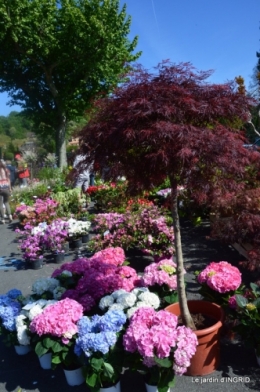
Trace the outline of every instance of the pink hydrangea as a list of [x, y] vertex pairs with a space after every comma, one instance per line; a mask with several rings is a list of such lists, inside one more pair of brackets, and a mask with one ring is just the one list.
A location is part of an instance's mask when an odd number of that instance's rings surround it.
[[157, 263], [153, 263], [146, 267], [142, 279], [142, 285], [147, 286], [152, 286], [156, 284], [161, 286], [164, 284], [168, 285], [169, 289], [173, 290], [177, 290], [177, 281], [176, 270], [177, 266], [175, 262], [170, 258], [168, 259], [163, 259]]
[[109, 248], [95, 254], [91, 259], [79, 259], [71, 263], [64, 263], [59, 270], [55, 270], [51, 277], [57, 277], [65, 270], [66, 270], [78, 275], [78, 279], [75, 282], [74, 287], [67, 290], [62, 294], [62, 299], [67, 298], [71, 298], [76, 300], [84, 307], [84, 312], [89, 310], [94, 307], [101, 297], [112, 293], [117, 290], [122, 289], [130, 291], [136, 287], [140, 286], [140, 279], [135, 270], [131, 267], [122, 265], [125, 259], [124, 251], [120, 248]]
[[198, 276], [198, 282], [202, 284], [206, 284], [212, 289], [220, 293], [224, 293], [236, 290], [240, 286], [242, 281], [241, 274], [237, 267], [232, 266], [231, 264], [225, 261], [221, 261], [219, 262], [211, 262]]
[[76, 334], [78, 330], [76, 324], [83, 315], [83, 309], [82, 305], [72, 299], [66, 298], [53, 304], [45, 308], [42, 313], [34, 317], [30, 325], [30, 331], [40, 336], [48, 334], [58, 337], [60, 337], [63, 343], [67, 344], [74, 334]]
[[96, 263], [100, 262], [105, 263], [112, 264], [116, 266], [119, 266], [123, 264], [125, 260], [125, 255], [124, 251], [121, 247], [117, 247], [113, 248], [114, 247], [109, 247], [96, 253], [90, 259], [92, 263]]
[[174, 369], [176, 374], [183, 374], [190, 365], [190, 359], [195, 354], [197, 343], [197, 338], [194, 332], [188, 328], [184, 326], [179, 327], [177, 324], [178, 320], [177, 316], [166, 311], [162, 310], [158, 312], [151, 308], [139, 308], [130, 319], [130, 323], [123, 338], [123, 342], [125, 350], [132, 353], [139, 352], [145, 366], [150, 367], [155, 365], [154, 356], [161, 358], [168, 358], [172, 360]]

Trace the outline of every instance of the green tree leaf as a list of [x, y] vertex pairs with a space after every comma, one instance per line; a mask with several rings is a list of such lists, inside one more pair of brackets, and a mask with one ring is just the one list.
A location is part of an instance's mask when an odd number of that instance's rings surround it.
[[66, 142], [66, 124], [78, 116], [82, 116], [97, 94], [108, 94], [122, 79], [122, 74], [128, 68], [130, 63], [138, 58], [141, 53], [133, 53], [137, 44], [137, 36], [130, 42], [128, 36], [130, 30], [131, 18], [127, 15], [125, 5], [120, 11], [119, 6], [120, 0], [109, 0], [100, 2], [99, 0], [36, 0], [2, 0], [0, 6], [0, 43], [1, 47], [0, 60], [0, 92], [6, 92], [10, 98], [10, 104], [20, 105], [35, 123], [36, 126], [42, 125], [42, 131], [48, 135], [55, 135], [56, 147], [60, 166], [66, 166], [65, 152]]

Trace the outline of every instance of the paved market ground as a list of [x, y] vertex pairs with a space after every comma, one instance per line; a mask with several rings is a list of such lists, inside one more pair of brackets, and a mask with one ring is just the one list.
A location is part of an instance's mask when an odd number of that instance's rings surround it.
[[[257, 364], [253, 350], [245, 349], [240, 343], [223, 340], [221, 344], [221, 362], [217, 371], [206, 377], [199, 377], [177, 376], [175, 386], [170, 392], [223, 391], [260, 391], [260, 368]], [[61, 392], [76, 391], [81, 392], [89, 390], [85, 385], [72, 387], [67, 385], [62, 369], [58, 368], [54, 371], [41, 369], [38, 360], [32, 351], [25, 356], [18, 356], [12, 348], [7, 348], [0, 342], [0, 392], [8, 391], [23, 392]], [[189, 298], [199, 298], [193, 272], [202, 269], [209, 261], [228, 261], [235, 265], [243, 259], [232, 247], [221, 244], [217, 241], [207, 239], [209, 232], [209, 223], [204, 221], [200, 227], [194, 227], [187, 222], [182, 222], [182, 238], [187, 276], [187, 290]], [[0, 225], [0, 295], [13, 288], [20, 289], [25, 295], [30, 293], [32, 284], [38, 277], [49, 277], [58, 266], [49, 259], [41, 270], [27, 269], [22, 260], [21, 255], [17, 247], [16, 235], [14, 231], [17, 221], [9, 225]], [[145, 386], [140, 375], [127, 372], [122, 376], [121, 385], [121, 392], [145, 392]], [[150, 260], [139, 254], [130, 252], [129, 255], [132, 266], [137, 267], [141, 271]], [[71, 261], [77, 257], [76, 253], [69, 251], [65, 261]]]

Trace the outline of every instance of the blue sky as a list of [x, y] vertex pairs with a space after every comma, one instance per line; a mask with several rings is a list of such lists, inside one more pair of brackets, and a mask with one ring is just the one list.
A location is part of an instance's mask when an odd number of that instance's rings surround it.
[[[119, 0], [122, 5], [126, 2], [127, 12], [132, 17], [131, 32], [129, 37], [139, 36], [138, 49], [144, 52], [138, 61], [146, 68], [151, 69], [163, 60], [168, 59], [175, 63], [190, 61], [198, 70], [215, 70], [209, 81], [216, 83], [221, 83], [231, 80], [240, 75], [244, 77], [247, 87], [250, 82], [254, 67], [257, 61], [256, 51], [260, 51], [260, 0]], [[19, 107], [10, 107], [6, 105], [8, 99], [6, 94], [0, 94], [0, 115], [8, 115], [11, 110], [19, 110]]]

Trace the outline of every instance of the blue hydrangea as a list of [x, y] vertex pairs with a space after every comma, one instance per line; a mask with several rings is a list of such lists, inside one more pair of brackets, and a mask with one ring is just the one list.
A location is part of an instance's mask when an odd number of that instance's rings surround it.
[[23, 294], [22, 293], [20, 290], [16, 289], [12, 289], [10, 290], [5, 294], [10, 298], [13, 299], [15, 299]]
[[77, 325], [78, 325], [78, 337], [76, 340], [74, 351], [76, 355], [80, 355], [84, 353], [86, 357], [90, 357], [94, 352], [99, 352], [103, 354], [107, 354], [110, 348], [116, 344], [117, 340], [117, 333], [122, 329], [124, 324], [126, 321], [126, 317], [123, 311], [119, 310], [110, 310], [104, 316], [94, 315], [91, 319], [85, 316], [81, 318]]
[[8, 305], [11, 301], [11, 299], [6, 295], [1, 295], [0, 298], [0, 305]]
[[88, 316], [83, 316], [78, 322], [77, 324], [78, 330], [79, 335], [83, 335], [88, 333], [92, 331], [92, 323]]
[[2, 320], [2, 324], [6, 329], [10, 331], [14, 331], [16, 329], [15, 322], [15, 317], [19, 315], [20, 311], [21, 308], [18, 306], [16, 306], [20, 304], [11, 304], [8, 306], [0, 306], [0, 317]]
[[100, 330], [104, 331], [108, 331], [119, 332], [123, 327], [126, 321], [126, 317], [125, 313], [121, 310], [116, 309], [114, 310], [110, 310], [104, 315], [100, 321], [99, 326], [100, 326]]

